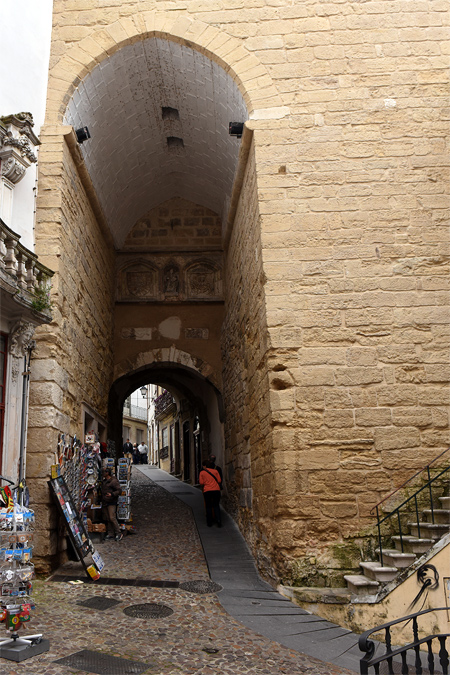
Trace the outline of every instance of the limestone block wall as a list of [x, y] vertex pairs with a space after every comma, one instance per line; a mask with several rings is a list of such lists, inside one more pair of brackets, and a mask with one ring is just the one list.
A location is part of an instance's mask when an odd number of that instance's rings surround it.
[[179, 251], [196, 249], [197, 250], [221, 250], [222, 246], [221, 235], [221, 221], [219, 216], [209, 209], [177, 197], [163, 203], [140, 218], [126, 238], [122, 249], [127, 251], [140, 250], [170, 250]]
[[112, 377], [112, 351], [114, 254], [96, 220], [66, 140], [68, 128], [44, 128], [41, 137], [39, 189], [36, 234], [36, 248], [41, 260], [52, 266], [55, 273], [51, 295], [53, 319], [51, 324], [36, 331], [37, 348], [34, 354], [30, 395], [29, 431], [27, 463], [28, 481], [34, 509], [37, 514], [37, 565], [48, 567], [58, 554], [57, 529], [57, 517], [50, 505], [49, 493], [46, 483], [50, 475], [50, 466], [54, 461], [58, 432], [82, 435], [81, 403], [85, 403], [98, 414], [106, 418], [107, 397]]
[[264, 278], [259, 221], [259, 210], [254, 146], [252, 142], [233, 230], [226, 256], [226, 276], [225, 317], [222, 329], [222, 342], [225, 420], [227, 507], [238, 521], [252, 547], [261, 568], [269, 574], [273, 573], [273, 562], [267, 556], [274, 551], [267, 547], [268, 538], [273, 536], [272, 504], [276, 489], [276, 477], [273, 470], [274, 460], [272, 445], [266, 353], [267, 349], [267, 335], [264, 294]]
[[[339, 581], [342, 571], [354, 567], [361, 542], [373, 523], [369, 510], [381, 498], [448, 445], [448, 111], [448, 7], [445, 2], [350, 2], [328, 3], [258, 0], [236, 9], [236, 3], [187, 0], [180, 5], [158, 0], [56, 0], [47, 121], [59, 124], [74, 86], [93, 66], [124, 45], [153, 34], [196, 45], [232, 72], [248, 106], [254, 130], [254, 147], [236, 215], [226, 263], [226, 315], [223, 334], [228, 470], [236, 485], [230, 501], [252, 546], [263, 551], [260, 565], [287, 583], [321, 585]], [[50, 258], [42, 261], [55, 270]]]

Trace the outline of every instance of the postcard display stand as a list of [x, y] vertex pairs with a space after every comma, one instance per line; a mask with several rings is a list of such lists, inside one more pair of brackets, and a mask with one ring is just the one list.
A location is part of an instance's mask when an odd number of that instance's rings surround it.
[[[104, 565], [103, 561], [99, 553], [95, 549], [89, 537], [84, 524], [77, 511], [69, 489], [63, 476], [59, 476], [49, 481], [49, 485], [53, 493], [55, 499], [65, 523], [68, 536], [74, 549], [88, 576], [95, 580], [99, 578]], [[92, 558], [92, 562], [86, 565], [86, 559], [89, 554]]]
[[[117, 518], [120, 520], [125, 521], [125, 523], [130, 523], [132, 519], [131, 512], [131, 490], [130, 486], [131, 474], [131, 469], [130, 458], [124, 458], [126, 457], [118, 459], [117, 472], [117, 477], [122, 490], [118, 499], [117, 512]], [[126, 524], [124, 529], [128, 529]]]
[[8, 637], [0, 638], [0, 657], [19, 662], [49, 650], [49, 641], [40, 634], [19, 636], [18, 631], [22, 625], [28, 622], [31, 617], [30, 613], [35, 607], [30, 597], [32, 590], [32, 580], [34, 576], [34, 566], [32, 562], [34, 512], [25, 507], [15, 504], [11, 508], [0, 508], [0, 572], [1, 584], [0, 621], [5, 623]]

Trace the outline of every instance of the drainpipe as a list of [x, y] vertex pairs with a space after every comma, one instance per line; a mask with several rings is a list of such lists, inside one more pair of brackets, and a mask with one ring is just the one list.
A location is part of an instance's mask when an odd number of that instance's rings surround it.
[[29, 387], [30, 367], [31, 355], [36, 346], [36, 342], [32, 340], [26, 352], [24, 359], [23, 385], [22, 394], [21, 427], [19, 457], [19, 487], [25, 477], [25, 458], [26, 436], [28, 416], [28, 397]]

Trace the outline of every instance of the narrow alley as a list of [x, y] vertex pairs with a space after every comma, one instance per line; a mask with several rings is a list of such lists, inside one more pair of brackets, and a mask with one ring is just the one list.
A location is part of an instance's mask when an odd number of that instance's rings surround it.
[[[335, 675], [349, 672], [345, 668], [322, 661], [325, 643], [310, 643], [310, 650], [317, 650], [317, 659], [289, 648], [261, 635], [257, 625], [254, 632], [248, 625], [252, 623], [252, 612], [266, 601], [281, 616], [287, 627], [293, 622], [288, 632], [298, 635], [300, 623], [307, 621], [311, 627], [318, 620], [285, 600], [263, 581], [248, 583], [250, 558], [238, 550], [229, 552], [222, 564], [217, 559], [221, 539], [231, 535], [235, 524], [225, 515], [224, 529], [208, 528], [205, 543], [206, 558], [211, 558], [209, 568], [204, 553], [192, 509], [181, 500], [195, 498], [194, 489], [159, 470], [147, 467], [134, 467], [132, 482], [132, 511], [136, 533], [127, 535], [121, 542], [107, 541], [97, 546], [105, 563], [101, 580], [89, 583], [79, 562], [69, 562], [49, 578], [35, 581], [34, 600], [37, 606], [30, 627], [32, 633], [41, 632], [50, 642], [50, 651], [20, 663], [0, 659], [0, 675], [77, 675], [88, 672], [109, 675], [136, 673], [163, 675], [270, 675], [306, 673], [313, 675]], [[234, 618], [246, 606], [247, 626]], [[344, 638], [346, 633], [355, 643], [355, 636], [339, 628]], [[325, 631], [331, 624], [320, 620]], [[158, 476], [160, 486], [148, 476]], [[126, 609], [136, 605], [145, 605], [134, 610]], [[337, 642], [328, 638], [327, 647]], [[173, 495], [165, 485], [175, 487]], [[83, 583], [68, 583], [79, 578]], [[224, 579], [223, 585], [213, 579]], [[98, 603], [97, 608], [86, 604]]]

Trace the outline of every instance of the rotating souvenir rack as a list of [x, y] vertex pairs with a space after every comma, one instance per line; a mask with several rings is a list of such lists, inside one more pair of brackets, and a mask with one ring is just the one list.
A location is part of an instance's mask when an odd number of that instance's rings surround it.
[[0, 500], [4, 505], [0, 510], [0, 580], [1, 585], [0, 608], [0, 622], [4, 623], [9, 636], [4, 638], [0, 638], [0, 657], [16, 661], [20, 661], [49, 650], [49, 641], [42, 638], [42, 634], [38, 634], [19, 637], [18, 630], [31, 619], [31, 611], [36, 608], [30, 597], [32, 592], [32, 580], [34, 576], [34, 566], [32, 562], [34, 512], [28, 508], [13, 502], [9, 488], [1, 488], [0, 493]]

